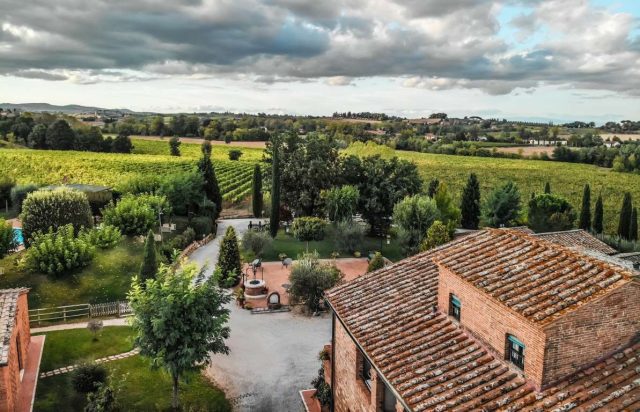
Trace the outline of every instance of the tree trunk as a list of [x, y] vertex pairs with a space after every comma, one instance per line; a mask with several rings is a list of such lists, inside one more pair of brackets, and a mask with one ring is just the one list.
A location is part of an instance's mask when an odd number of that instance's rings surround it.
[[177, 373], [176, 373], [172, 375], [173, 386], [172, 397], [172, 407], [176, 412], [179, 408], [179, 406], [178, 389], [179, 383], [178, 378], [179, 378]]

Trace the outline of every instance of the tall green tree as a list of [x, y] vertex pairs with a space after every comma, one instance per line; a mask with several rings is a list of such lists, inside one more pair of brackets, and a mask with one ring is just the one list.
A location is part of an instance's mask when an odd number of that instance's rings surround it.
[[398, 229], [398, 237], [403, 249], [406, 254], [412, 254], [416, 252], [425, 236], [427, 231], [434, 221], [440, 219], [441, 213], [438, 208], [436, 201], [428, 196], [420, 195], [415, 195], [406, 197], [394, 206], [393, 215], [393, 221]]
[[478, 229], [479, 221], [481, 212], [480, 197], [480, 186], [477, 177], [475, 173], [471, 173], [462, 194], [461, 207], [460, 205], [461, 215], [461, 226], [466, 229]]
[[603, 200], [601, 195], [599, 195], [596, 202], [595, 207], [593, 224], [593, 228], [594, 232], [598, 234], [602, 234], [604, 229], [603, 214]]
[[591, 195], [590, 188], [589, 184], [585, 184], [583, 191], [582, 204], [579, 220], [579, 228], [586, 230], [591, 230]]
[[346, 186], [335, 187], [329, 190], [323, 191], [322, 195], [325, 202], [325, 210], [328, 217], [332, 222], [337, 222], [347, 220], [351, 220], [353, 215], [356, 213], [360, 195], [358, 190], [355, 186], [349, 185], [344, 185]]
[[139, 274], [139, 278], [140, 282], [144, 285], [147, 280], [155, 278], [158, 270], [158, 266], [157, 253], [155, 245], [155, 238], [154, 234], [152, 230], [150, 230], [147, 236], [144, 247], [143, 258]]
[[75, 148], [76, 140], [76, 134], [65, 120], [59, 118], [47, 128], [45, 140], [47, 148], [55, 150], [72, 150]]
[[545, 193], [537, 196], [529, 201], [528, 219], [529, 227], [537, 232], [546, 232], [567, 230], [572, 228], [576, 219], [576, 215], [570, 203], [565, 199], [557, 195]]
[[420, 249], [423, 251], [429, 250], [446, 243], [450, 241], [452, 237], [449, 230], [446, 225], [439, 221], [435, 221], [428, 230], [425, 238], [421, 245]]
[[435, 178], [429, 182], [428, 189], [428, 196], [432, 198], [434, 197], [438, 190], [438, 188], [440, 184], [439, 179]]
[[272, 238], [276, 237], [279, 228], [280, 218], [280, 191], [281, 193], [280, 184], [281, 181], [280, 176], [280, 148], [281, 142], [279, 136], [274, 134], [272, 138], [272, 169], [271, 173], [272, 175], [271, 194], [270, 192], [271, 200], [270, 231]]
[[261, 169], [259, 164], [255, 164], [253, 173], [252, 190], [252, 203], [253, 215], [258, 218], [261, 217], [263, 208], [262, 178], [262, 174]]
[[222, 282], [221, 286], [231, 287], [235, 285], [241, 274], [241, 265], [239, 245], [235, 230], [232, 226], [229, 226], [226, 231], [221, 243], [217, 266], [220, 271], [222, 277], [221, 282]]
[[350, 172], [346, 176], [346, 183], [356, 186], [360, 194], [358, 208], [363, 217], [369, 223], [371, 235], [385, 236], [390, 224], [390, 220], [395, 204], [407, 196], [411, 196], [420, 192], [423, 184], [418, 172], [416, 164], [405, 160], [401, 160], [395, 157], [388, 160], [384, 159], [378, 155], [361, 158], [350, 156], [343, 160], [343, 164], [348, 164]]
[[510, 181], [504, 185], [492, 191], [485, 202], [483, 209], [483, 218], [488, 226], [495, 227], [509, 226], [516, 224], [521, 214], [521, 197], [517, 185]]
[[445, 183], [441, 183], [438, 188], [438, 190], [434, 198], [438, 209], [440, 213], [440, 220], [449, 228], [451, 235], [459, 224], [461, 217], [461, 212], [454, 202], [453, 198], [449, 192], [448, 187]]
[[546, 182], [544, 189], [544, 193], [546, 194], [550, 194], [551, 193], [551, 189], [550, 184], [549, 182]]
[[141, 355], [151, 359], [153, 367], [163, 367], [172, 378], [172, 406], [175, 411], [179, 409], [179, 384], [181, 376], [186, 372], [201, 369], [210, 364], [212, 354], [218, 353], [229, 354], [229, 349], [224, 342], [231, 334], [228, 326], [229, 310], [225, 306], [230, 300], [230, 296], [215, 285], [213, 281], [207, 281], [196, 287], [194, 280], [203, 276], [202, 269], [199, 273], [194, 265], [189, 265], [175, 272], [165, 265], [159, 269], [156, 279], [149, 279], [144, 289], [137, 280], [133, 282], [128, 297], [133, 312], [132, 327], [136, 334], [135, 345], [140, 348]]
[[628, 192], [624, 194], [623, 202], [620, 213], [618, 229], [618, 234], [622, 239], [629, 240], [630, 238], [630, 233], [632, 210], [632, 199], [631, 194]]
[[222, 209], [222, 196], [216, 176], [215, 170], [211, 158], [211, 145], [209, 141], [204, 141], [201, 148], [202, 152], [202, 155], [198, 163], [198, 169], [204, 180], [204, 191], [208, 199], [215, 204], [216, 210], [214, 217], [218, 218]]
[[179, 156], [181, 155], [180, 148], [181, 143], [178, 137], [174, 136], [172, 137], [171, 137], [169, 141], [170, 155], [173, 156]]
[[634, 207], [632, 211], [630, 226], [630, 235], [629, 239], [633, 241], [637, 241], [638, 239], [638, 217], [637, 208]]

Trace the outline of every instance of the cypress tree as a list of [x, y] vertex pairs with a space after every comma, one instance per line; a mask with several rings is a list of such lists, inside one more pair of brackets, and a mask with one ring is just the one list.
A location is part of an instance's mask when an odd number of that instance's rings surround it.
[[270, 233], [273, 239], [277, 234], [279, 226], [280, 190], [280, 170], [279, 147], [280, 142], [278, 138], [275, 138], [273, 146], [272, 163], [272, 176], [271, 199]]
[[618, 229], [618, 234], [622, 239], [629, 240], [630, 238], [631, 221], [632, 211], [632, 200], [631, 195], [628, 191], [624, 196], [623, 203], [620, 213]]
[[597, 200], [595, 206], [593, 225], [593, 229], [595, 233], [599, 234], [603, 234], [603, 202], [601, 194]]
[[638, 223], [637, 208], [634, 207], [632, 211], [630, 227], [630, 240], [635, 241], [639, 240], [638, 239]]
[[263, 206], [262, 181], [262, 175], [260, 167], [257, 163], [254, 167], [252, 187], [252, 201], [253, 215], [258, 218], [261, 217]]
[[175, 137], [171, 137], [169, 141], [170, 153], [171, 156], [179, 156], [181, 155], [180, 151], [180, 147], [181, 143], [179, 139], [180, 138], [173, 136]]
[[550, 194], [551, 193], [551, 189], [550, 184], [548, 181], [545, 185], [544, 189], [544, 193], [546, 194]]
[[219, 187], [211, 157], [211, 145], [209, 141], [205, 141], [202, 146], [202, 156], [198, 163], [198, 169], [202, 176], [204, 181], [204, 191], [208, 199], [214, 203], [216, 208], [214, 219], [218, 217], [222, 209], [222, 195]]
[[589, 184], [585, 184], [583, 192], [582, 204], [579, 221], [579, 228], [586, 230], [591, 230], [591, 218], [590, 197], [591, 199], [590, 192], [590, 188]]
[[232, 287], [237, 281], [241, 274], [241, 267], [240, 254], [237, 236], [234, 228], [230, 225], [227, 229], [221, 243], [217, 267], [223, 276], [224, 282], [221, 286]]
[[139, 276], [139, 280], [142, 285], [144, 285], [147, 279], [151, 279], [155, 278], [158, 270], [157, 252], [156, 252], [154, 232], [150, 230], [144, 245], [143, 260], [140, 269]]
[[466, 185], [463, 191], [460, 209], [461, 211], [461, 224], [464, 229], [478, 229], [479, 219], [481, 211], [480, 208], [480, 187], [476, 174], [471, 172]]
[[438, 179], [436, 178], [435, 178], [431, 180], [428, 187], [428, 196], [432, 198], [434, 197], [438, 190], [440, 183]]

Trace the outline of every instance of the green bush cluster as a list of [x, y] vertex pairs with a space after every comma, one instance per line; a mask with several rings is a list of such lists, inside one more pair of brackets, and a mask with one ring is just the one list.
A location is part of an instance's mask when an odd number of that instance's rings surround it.
[[44, 233], [49, 232], [50, 228], [54, 231], [63, 226], [70, 224], [73, 228], [73, 233], [78, 233], [81, 228], [93, 228], [93, 220], [89, 203], [84, 193], [66, 188], [59, 188], [54, 190], [40, 190], [28, 194], [22, 205], [22, 212], [20, 216], [22, 223], [25, 243], [29, 244], [31, 239], [39, 232]]
[[205, 237], [213, 232], [214, 224], [213, 220], [209, 217], [203, 216], [194, 217], [191, 221], [189, 226], [193, 229], [197, 238], [201, 239]]
[[357, 251], [363, 243], [366, 229], [366, 227], [359, 223], [351, 220], [346, 220], [335, 223], [334, 233], [335, 241], [338, 248], [341, 251], [347, 252], [351, 254]]
[[293, 220], [292, 229], [293, 234], [298, 240], [303, 241], [320, 240], [324, 239], [326, 226], [326, 223], [323, 219], [315, 217], [300, 217]]
[[72, 385], [77, 392], [83, 394], [94, 392], [99, 389], [100, 386], [106, 382], [107, 378], [107, 371], [104, 366], [93, 363], [85, 363], [78, 366], [73, 372], [71, 378]]
[[270, 250], [273, 240], [267, 232], [249, 231], [243, 235], [242, 240], [242, 246], [245, 251], [249, 251], [256, 257], [262, 257], [264, 253]]
[[13, 229], [11, 224], [0, 218], [0, 259], [7, 255], [9, 251], [13, 250], [17, 245], [15, 241]]
[[32, 184], [27, 184], [23, 185], [17, 185], [11, 189], [11, 202], [14, 208], [17, 213], [22, 213], [22, 205], [27, 196], [32, 192], [38, 190], [38, 185]]
[[68, 271], [88, 265], [94, 257], [95, 249], [93, 245], [83, 238], [74, 236], [74, 230], [73, 225], [69, 224], [61, 227], [56, 231], [51, 230], [43, 234], [38, 233], [33, 239], [33, 241], [26, 254], [26, 261], [27, 267], [33, 271], [58, 276]]
[[164, 210], [168, 207], [165, 198], [161, 196], [149, 195], [126, 195], [117, 203], [112, 203], [103, 210], [103, 216], [105, 224], [117, 227], [122, 233], [128, 236], [137, 236], [146, 234], [155, 224], [158, 224], [158, 211]]
[[92, 245], [100, 249], [109, 249], [115, 247], [122, 239], [122, 234], [117, 227], [105, 224], [99, 228], [83, 229], [79, 236]]

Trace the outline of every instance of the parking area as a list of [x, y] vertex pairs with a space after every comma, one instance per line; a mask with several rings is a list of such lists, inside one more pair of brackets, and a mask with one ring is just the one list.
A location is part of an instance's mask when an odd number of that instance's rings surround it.
[[227, 343], [232, 352], [228, 355], [214, 355], [206, 373], [210, 377], [224, 390], [228, 398], [232, 399], [237, 411], [288, 411], [299, 412], [304, 410], [299, 393], [300, 390], [311, 387], [311, 380], [316, 376], [321, 364], [317, 357], [324, 344], [331, 340], [331, 317], [326, 314], [319, 317], [309, 317], [292, 313], [258, 314], [252, 315], [249, 311], [241, 309], [232, 303], [230, 320], [231, 336]]

